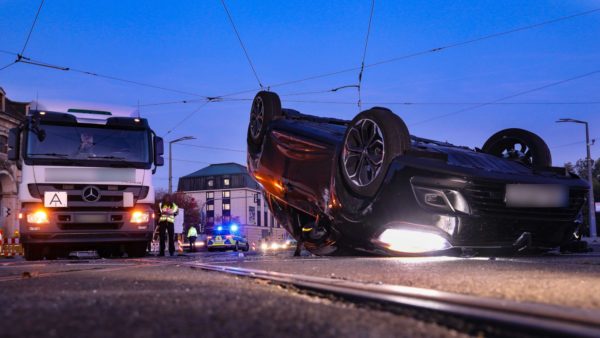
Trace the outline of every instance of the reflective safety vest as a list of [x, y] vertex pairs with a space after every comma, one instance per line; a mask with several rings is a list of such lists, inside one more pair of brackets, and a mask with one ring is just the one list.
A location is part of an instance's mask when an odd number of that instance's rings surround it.
[[197, 237], [197, 232], [196, 228], [192, 226], [188, 231], [187, 235], [188, 239], [190, 237]]
[[161, 202], [159, 205], [160, 211], [160, 215], [159, 222], [165, 222], [174, 223], [175, 221], [175, 216], [177, 215], [178, 211], [178, 206], [174, 203], [170, 206], [165, 205], [164, 207]]

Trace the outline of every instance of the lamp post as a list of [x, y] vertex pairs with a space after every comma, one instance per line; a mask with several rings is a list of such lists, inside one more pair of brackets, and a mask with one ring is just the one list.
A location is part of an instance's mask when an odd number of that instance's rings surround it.
[[168, 184], [168, 193], [172, 195], [172, 144], [175, 143], [183, 141], [195, 139], [195, 137], [191, 136], [185, 136], [180, 138], [173, 140], [169, 142], [169, 163]]
[[588, 197], [588, 207], [590, 230], [590, 236], [591, 240], [595, 242], [597, 239], [596, 226], [595, 203], [594, 199], [593, 182], [592, 171], [594, 162], [591, 156], [591, 152], [590, 148], [592, 144], [590, 143], [589, 132], [589, 127], [588, 122], [574, 119], [570, 118], [562, 118], [555, 122], [560, 123], [571, 123], [584, 124], [585, 126], [586, 137], [587, 161], [587, 170], [588, 182], [590, 187]]

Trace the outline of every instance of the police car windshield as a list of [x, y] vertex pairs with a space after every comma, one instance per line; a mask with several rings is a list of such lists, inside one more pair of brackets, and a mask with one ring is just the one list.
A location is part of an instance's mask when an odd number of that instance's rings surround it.
[[150, 162], [149, 139], [149, 134], [147, 130], [140, 130], [109, 128], [105, 126], [89, 126], [55, 125], [44, 124], [42, 127], [45, 132], [45, 136], [42, 140], [32, 132], [29, 132], [27, 143], [27, 156], [33, 159], [39, 159], [48, 158], [57, 159], [106, 161], [146, 163]]

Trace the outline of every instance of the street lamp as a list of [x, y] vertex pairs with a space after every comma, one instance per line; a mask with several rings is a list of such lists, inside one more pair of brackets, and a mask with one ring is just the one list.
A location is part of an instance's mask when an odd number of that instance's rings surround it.
[[195, 137], [191, 136], [185, 136], [180, 138], [173, 140], [169, 142], [169, 162], [168, 187], [168, 193], [172, 195], [172, 144], [175, 143], [183, 141], [195, 139]]
[[589, 135], [589, 127], [588, 122], [574, 119], [570, 118], [562, 118], [556, 121], [558, 123], [572, 123], [583, 124], [585, 125], [586, 137], [587, 159], [588, 165], [587, 164], [588, 180], [590, 187], [588, 197], [588, 208], [589, 214], [590, 232], [590, 236], [591, 240], [595, 242], [597, 238], [596, 226], [595, 204], [594, 199], [593, 184], [592, 169], [594, 162], [591, 156], [590, 146], [591, 146]]

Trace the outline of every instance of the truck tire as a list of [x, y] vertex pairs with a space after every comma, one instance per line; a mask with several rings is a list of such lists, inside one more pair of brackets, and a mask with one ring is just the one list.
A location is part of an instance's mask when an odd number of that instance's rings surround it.
[[125, 250], [129, 258], [138, 258], [146, 256], [147, 242], [142, 242], [140, 243], [132, 243], [128, 244], [125, 248]]
[[43, 258], [43, 249], [44, 248], [39, 245], [33, 244], [24, 244], [24, 256], [27, 261], [42, 260]]

